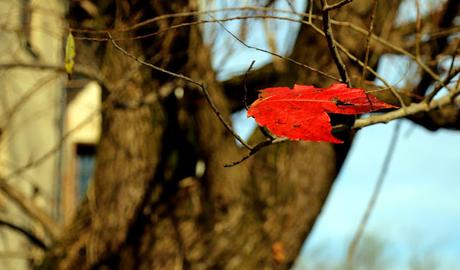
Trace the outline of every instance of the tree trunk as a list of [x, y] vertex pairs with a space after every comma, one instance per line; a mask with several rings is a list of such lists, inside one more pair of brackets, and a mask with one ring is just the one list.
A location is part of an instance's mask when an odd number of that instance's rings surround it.
[[[104, 95], [103, 132], [98, 150], [95, 180], [74, 222], [69, 227], [59, 243], [49, 252], [42, 266], [43, 269], [285, 269], [291, 267], [322, 208], [338, 171], [349, 147], [350, 141], [337, 147], [324, 143], [293, 142], [267, 147], [240, 165], [230, 168], [222, 167], [226, 162], [238, 160], [246, 153], [236, 146], [234, 138], [229, 134], [210, 109], [201, 90], [176, 78], [149, 69], [117, 50], [109, 42], [98, 46], [92, 59], [79, 59], [88, 63], [100, 55], [100, 68], [114, 87]], [[210, 49], [204, 45], [198, 26], [167, 31], [152, 38], [116, 41], [126, 50], [156, 65], [206, 83], [207, 88], [220, 111], [229, 122], [229, 113], [239, 108], [237, 103], [241, 103], [241, 78], [219, 84], [210, 63]], [[116, 7], [109, 3], [101, 3], [99, 12], [104, 19], [94, 18], [95, 24], [101, 21], [110, 21], [114, 24], [101, 26], [122, 28], [159, 15], [195, 10], [197, 6], [196, 0], [183, 1], [154, 1], [150, 4], [142, 1], [118, 1]], [[326, 50], [325, 39], [306, 25], [302, 24], [291, 58], [329, 73], [337, 74], [335, 66]], [[287, 64], [280, 69], [271, 64], [250, 75], [248, 84], [252, 90], [271, 85], [300, 83], [322, 85], [330, 84], [315, 73]], [[356, 23], [366, 27], [371, 10], [371, 1], [358, 0], [336, 12], [336, 17]], [[339, 42], [353, 48], [352, 53], [363, 59], [365, 47], [361, 45], [365, 37], [335, 29]], [[192, 21], [194, 17], [177, 17], [150, 25], [137, 31], [138, 35], [157, 31], [170, 25]], [[398, 5], [384, 2], [378, 12], [393, 17]], [[142, 105], [143, 96], [156, 91], [158, 98], [154, 104]], [[361, 70], [346, 60], [351, 73], [359, 77]], [[197, 163], [205, 165], [204, 175], [196, 174]], [[262, 135], [257, 132], [251, 140], [262, 141]], [[376, 28], [379, 32], [384, 21], [376, 21]], [[142, 104], [132, 108], [120, 105], [133, 103]], [[79, 13], [73, 19], [82, 20]], [[262, 83], [261, 78], [270, 78]]]

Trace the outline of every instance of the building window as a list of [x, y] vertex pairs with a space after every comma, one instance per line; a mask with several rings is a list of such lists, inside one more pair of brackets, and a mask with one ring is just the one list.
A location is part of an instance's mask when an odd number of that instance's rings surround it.
[[86, 193], [89, 183], [93, 176], [94, 169], [95, 163], [95, 146], [91, 144], [77, 144], [76, 151], [76, 168], [75, 173], [76, 173], [75, 177], [76, 181], [76, 191], [78, 202], [80, 202], [84, 197]]

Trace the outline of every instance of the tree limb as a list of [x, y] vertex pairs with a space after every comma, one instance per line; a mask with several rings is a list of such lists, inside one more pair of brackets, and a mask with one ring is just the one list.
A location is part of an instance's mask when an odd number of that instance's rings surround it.
[[[373, 116], [368, 118], [357, 119], [353, 127], [353, 128], [358, 129], [367, 126], [379, 123], [387, 123], [392, 120], [401, 118], [409, 116], [421, 112], [427, 112], [431, 110], [441, 108], [452, 103], [456, 96], [460, 94], [460, 89], [458, 89], [439, 99], [433, 100], [429, 103], [423, 102], [412, 104], [409, 106], [390, 112], [380, 115]], [[457, 105], [459, 102], [456, 102]]]
[[[23, 68], [41, 70], [47, 70], [54, 71], [59, 73], [66, 74], [66, 70], [65, 70], [64, 66], [52, 64], [40, 63], [28, 63], [17, 62], [13, 63], [0, 63], [0, 69], [8, 69]], [[97, 82], [103, 87], [104, 87], [110, 91], [111, 87], [107, 81], [100, 73], [89, 68], [76, 65], [74, 68], [74, 74], [80, 75]]]
[[43, 250], [47, 250], [48, 248], [47, 244], [41, 239], [37, 236], [31, 231], [23, 227], [5, 219], [1, 217], [0, 218], [0, 226], [4, 226], [23, 235], [24, 236], [29, 240], [29, 242], [42, 249]]
[[26, 195], [21, 192], [16, 188], [8, 184], [4, 178], [0, 178], [0, 191], [2, 192], [18, 206], [21, 210], [35, 221], [41, 224], [47, 233], [53, 240], [56, 239], [59, 234], [59, 227], [48, 214], [36, 206]]

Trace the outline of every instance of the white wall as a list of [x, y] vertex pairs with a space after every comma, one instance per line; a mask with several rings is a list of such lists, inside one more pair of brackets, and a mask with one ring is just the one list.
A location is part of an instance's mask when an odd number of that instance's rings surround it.
[[[60, 105], [65, 78], [50, 71], [31, 69], [15, 68], [6, 70], [0, 68], [0, 126], [4, 129], [0, 143], [0, 175], [7, 178], [10, 173], [37, 160], [57, 145], [59, 138]], [[23, 12], [23, 1], [0, 1], [0, 63], [24, 62], [33, 63], [62, 64], [62, 40], [65, 25], [63, 19], [64, 10], [63, 1], [53, 0], [36, 0], [30, 1], [31, 21], [31, 31], [29, 37], [23, 33], [25, 29], [22, 24]], [[10, 184], [14, 185], [51, 214], [55, 200], [55, 185], [57, 170], [57, 154], [51, 157], [20, 174], [6, 179]], [[12, 256], [0, 257], [0, 269], [25, 269], [27, 265], [26, 257], [33, 256], [29, 251], [22, 236], [0, 227], [0, 251]], [[6, 197], [1, 194], [0, 199], [0, 215], [25, 226], [32, 225], [19, 210], [14, 207]], [[37, 57], [35, 57], [25, 45], [28, 38]], [[38, 187], [38, 193], [34, 191], [33, 186]], [[11, 116], [12, 111], [16, 112]]]

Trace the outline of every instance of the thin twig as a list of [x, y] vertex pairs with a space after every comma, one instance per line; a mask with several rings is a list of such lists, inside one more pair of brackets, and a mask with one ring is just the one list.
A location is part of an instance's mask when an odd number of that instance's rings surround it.
[[[308, 69], [317, 73], [324, 77], [337, 81], [339, 81], [339, 79], [331, 75], [317, 69], [309, 66], [305, 64], [299, 62], [289, 57], [283, 56], [273, 52], [264, 49], [249, 45], [244, 41], [242, 40], [228, 29], [221, 21], [222, 20], [218, 20], [214, 19], [224, 30], [245, 47], [266, 53], [271, 54], [269, 55], [275, 56], [288, 61], [298, 66]], [[211, 16], [213, 15], [208, 15]]]
[[[241, 159], [224, 165], [226, 167], [232, 167], [237, 165], [243, 162], [263, 148], [268, 146], [285, 142], [289, 141], [289, 139], [287, 138], [280, 138], [274, 137], [264, 129], [266, 128], [262, 126], [259, 126], [260, 129], [264, 136], [268, 138], [268, 139], [257, 144], [257, 145], [253, 147], [253, 150], [248, 152], [247, 155], [243, 156]], [[349, 129], [349, 127], [344, 125], [337, 125], [333, 127], [333, 130], [337, 130], [345, 128]]]
[[113, 45], [117, 49], [125, 55], [142, 64], [156, 70], [161, 72], [183, 80], [199, 87], [202, 91], [206, 99], [212, 110], [227, 130], [246, 148], [251, 151], [252, 147], [243, 140], [233, 129], [229, 123], [227, 123], [211, 98], [207, 89], [203, 83], [196, 81], [191, 78], [184, 75], [167, 70], [147, 62], [128, 52], [114, 41], [109, 33], [107, 33]]
[[[375, 17], [378, 3], [378, 0], [373, 0], [373, 4], [372, 11], [369, 28], [369, 32], [366, 38], [366, 46], [364, 64], [361, 78], [358, 85], [361, 87], [366, 78], [366, 73], [369, 59], [370, 49], [371, 40], [374, 24]], [[372, 110], [373, 108], [373, 104], [370, 99], [368, 94], [366, 91], [366, 96], [367, 100], [371, 107]]]
[[460, 73], [460, 66], [459, 66], [451, 70], [450, 70], [450, 71], [444, 80], [440, 83], [438, 82], [434, 88], [432, 92], [427, 95], [424, 100], [426, 102], [430, 102], [436, 95], [444, 86], [444, 85], [448, 85], [452, 79]]
[[[253, 49], [277, 56], [284, 60], [289, 61], [299, 66], [309, 69], [322, 75], [328, 78], [339, 81], [341, 80], [331, 75], [326, 74], [318, 70], [287, 57], [253, 46], [249, 45], [235, 35], [224, 26], [222, 24], [223, 21], [246, 18], [269, 18], [303, 23], [309, 25], [320, 34], [324, 36], [325, 34], [322, 30], [312, 23], [308, 21], [295, 19], [287, 17], [271, 16], [246, 16], [242, 17], [238, 17], [222, 19], [220, 20], [216, 19], [208, 22], [216, 22], [221, 24], [225, 30], [244, 46]], [[384, 85], [390, 89], [393, 94], [398, 100], [403, 108], [405, 105], [398, 92], [381, 76], [372, 68], [366, 65], [365, 69], [367, 70], [379, 79]], [[400, 52], [411, 57], [416, 57], [399, 47], [395, 46], [379, 37], [372, 34], [372, 38], [393, 50], [400, 50]], [[337, 47], [347, 55], [352, 60], [364, 68], [364, 63], [348, 51], [344, 46], [337, 42], [336, 43]], [[366, 30], [347, 22], [342, 22], [331, 20], [331, 23], [343, 26], [348, 26], [360, 33], [365, 34], [370, 33]], [[311, 18], [319, 19], [314, 15], [310, 15], [303, 13], [298, 13], [299, 16], [303, 14]], [[424, 69], [429, 69], [428, 67], [420, 65]]]
[[347, 256], [347, 269], [352, 269], [353, 259], [356, 249], [362, 237], [369, 220], [371, 214], [374, 209], [376, 203], [381, 192], [382, 187], [387, 173], [396, 148], [397, 142], [399, 136], [401, 124], [403, 122], [399, 121], [396, 124], [390, 143], [390, 145], [388, 149], [380, 172], [372, 194], [358, 228], [349, 246]]
[[28, 163], [21, 167], [16, 169], [7, 175], [4, 179], [10, 179], [13, 177], [20, 175], [31, 168], [38, 166], [46, 161], [60, 150], [69, 136], [89, 123], [89, 121], [99, 113], [99, 111], [95, 111], [86, 118], [72, 129], [65, 133], [57, 144], [48, 151], [36, 159]]
[[[309, 17], [309, 21], [295, 19], [287, 17], [273, 16], [264, 15], [264, 16], [241, 16], [229, 18], [195, 22], [186, 24], [189, 25], [196, 23], [211, 22], [223, 23], [221, 22], [240, 19], [255, 18], [274, 19], [290, 21], [302, 23], [309, 25], [321, 35], [325, 35], [324, 32], [311, 22], [310, 18], [321, 19], [316, 16], [302, 13], [296, 13], [296, 15], [304, 15]], [[224, 29], [245, 47], [253, 49], [277, 56], [284, 60], [289, 61], [297, 65], [311, 70], [331, 79], [338, 81], [340, 80], [329, 74], [324, 75], [318, 70], [289, 58], [281, 55], [277, 55], [276, 53], [253, 46], [249, 45], [235, 35], [230, 31], [224, 27]], [[411, 58], [415, 59], [415, 56], [402, 48], [396, 46], [373, 34], [372, 33], [372, 38], [383, 45], [398, 52], [408, 56]], [[405, 106], [402, 99], [394, 88], [381, 76], [374, 70], [368, 66], [365, 68], [385, 84], [399, 100], [402, 106]], [[360, 33], [368, 35], [368, 31], [353, 24], [348, 22], [335, 21], [331, 19], [331, 23], [342, 26], [347, 26]], [[343, 46], [340, 43], [336, 42], [337, 47], [341, 50], [352, 60], [361, 66], [364, 67], [364, 63], [351, 53]], [[419, 65], [425, 70], [429, 70], [428, 66], [421, 64]], [[185, 24], [177, 25], [170, 27], [170, 29], [184, 26]], [[432, 71], [428, 74], [433, 74], [436, 76]]]
[[343, 0], [341, 1], [331, 5], [325, 4], [327, 5], [323, 6], [323, 11], [327, 12], [332, 10], [337, 9], [347, 4], [352, 2], [354, 0]]
[[22, 95], [20, 100], [13, 105], [6, 113], [5, 122], [3, 125], [2, 129], [5, 131], [10, 124], [14, 116], [25, 103], [29, 100], [37, 93], [47, 84], [58, 78], [59, 74], [58, 74], [53, 73], [43, 77], [38, 80]]
[[367, 68], [366, 70], [366, 68], [368, 65], [370, 50], [371, 39], [373, 31], [374, 24], [375, 18], [378, 2], [378, 0], [373, 0], [373, 7], [370, 22], [368, 34], [366, 38], [366, 50], [365, 54], [364, 65], [361, 78], [359, 85], [361, 86], [364, 81], [365, 81]]
[[[7, 69], [22, 68], [42, 70], [49, 70], [64, 74], [67, 73], [63, 65], [59, 65], [42, 63], [22, 63], [18, 62], [16, 63], [0, 63], [0, 69]], [[97, 82], [104, 87], [109, 91], [111, 90], [111, 85], [107, 81], [100, 73], [89, 68], [76, 65], [74, 68], [74, 74], [81, 75], [89, 79]]]
[[285, 0], [290, 8], [291, 10], [291, 11], [295, 12], [296, 11], [294, 6], [292, 2], [292, 0]]
[[277, 138], [271, 134], [267, 129], [266, 127], [262, 126], [258, 126], [260, 131], [264, 136], [270, 140], [274, 140]]
[[309, 5], [308, 10], [309, 8], [308, 15], [308, 23], [311, 24], [312, 24], [313, 10], [314, 0], [309, 0], [308, 5]]
[[0, 191], [6, 195], [10, 199], [16, 203], [19, 207], [25, 213], [35, 221], [42, 225], [42, 226], [45, 231], [53, 240], [56, 239], [59, 234], [59, 227], [48, 214], [36, 206], [26, 195], [21, 192], [16, 188], [7, 183], [6, 178], [0, 178]]
[[456, 49], [453, 52], [451, 58], [452, 56], [452, 60], [449, 67], [447, 74], [450, 74], [452, 71], [455, 65], [456, 58], [457, 56], [460, 51], [460, 41], [458, 42], [457, 43]]
[[249, 151], [247, 155], [244, 156], [239, 160], [229, 163], [225, 164], [224, 167], [232, 167], [237, 165], [241, 163], [256, 153], [263, 148], [268, 146], [271, 145], [277, 144], [289, 141], [289, 139], [285, 138], [275, 138], [277, 139], [263, 141], [254, 146], [252, 150]]
[[[372, 67], [366, 66], [365, 68], [384, 84], [387, 88], [389, 88], [392, 93], [398, 100], [403, 108], [406, 106], [402, 98], [399, 94], [394, 87], [375, 71]], [[351, 53], [341, 44], [337, 42], [336, 44], [339, 49], [344, 53], [346, 54], [349, 59], [355, 62], [361, 66], [364, 67], [364, 63]], [[310, 26], [316, 31], [325, 37], [325, 33], [319, 28], [316, 25], [312, 24]]]
[[417, 0], [415, 1], [416, 7], [416, 24], [415, 31], [416, 29], [415, 42], [415, 47], [416, 51], [415, 55], [417, 59], [420, 59], [420, 50], [421, 32], [420, 34], [421, 28], [421, 22], [420, 9], [420, 5], [419, 0]]
[[248, 110], [247, 97], [248, 90], [247, 85], [247, 76], [250, 71], [252, 68], [255, 62], [255, 60], [253, 60], [245, 73], [243, 82], [244, 90], [244, 96], [243, 100], [246, 110]]
[[147, 19], [141, 22], [125, 28], [119, 29], [114, 29], [110, 28], [104, 29], [88, 29], [68, 28], [68, 30], [73, 32], [80, 33], [84, 33], [101, 34], [105, 35], [109, 32], [114, 33], [127, 32], [136, 30], [140, 28], [161, 20], [167, 20], [172, 18], [185, 17], [192, 16], [197, 17], [201, 15], [212, 13], [223, 13], [233, 11], [250, 11], [275, 12], [295, 14], [297, 12], [293, 9], [289, 10], [278, 9], [270, 7], [250, 6], [240, 6], [238, 7], [229, 7], [217, 9], [196, 11], [191, 11], [174, 13], [157, 16], [153, 18]]
[[[321, 0], [322, 10], [323, 24], [323, 28], [327, 42], [329, 50], [339, 72], [342, 82], [344, 82], [349, 86], [347, 87], [351, 87], [351, 83], [346, 67], [341, 58], [338, 51], [334, 37], [331, 24], [329, 12], [330, 8], [327, 4], [326, 0]], [[337, 8], [351, 1], [342, 1], [343, 4], [339, 5], [334, 8]]]
[[[406, 105], [400, 94], [398, 92], [388, 81], [379, 74], [372, 68], [366, 65], [365, 69], [367, 70], [383, 83], [392, 93], [398, 100], [402, 108], [406, 107]], [[364, 63], [355, 56], [348, 51], [344, 46], [339, 43], [337, 43], [337, 45], [341, 51], [345, 53], [348, 57], [351, 60], [364, 67]]]
[[[323, 31], [314, 25], [314, 24], [304, 20], [300, 20], [287, 17], [271, 16], [266, 15], [262, 16], [239, 16], [230, 18], [209, 20], [207, 21], [201, 21], [178, 25], [173, 26], [168, 29], [172, 29], [178, 27], [182, 27], [186, 25], [191, 25], [196, 23], [211, 22], [216, 22], [222, 24], [222, 22], [227, 21], [240, 19], [255, 18], [274, 19], [283, 20], [302, 23], [309, 25], [316, 31], [321, 35], [325, 35]], [[341, 80], [329, 74], [324, 73], [316, 69], [285, 56], [279, 55], [273, 52], [249, 45], [223, 26], [224, 29], [233, 37], [245, 47], [277, 56], [284, 60], [289, 61], [297, 65], [319, 73], [319, 74], [328, 78], [337, 81]], [[405, 106], [402, 99], [394, 88], [381, 76], [373, 69], [367, 65], [366, 69], [379, 79], [387, 87], [388, 87], [401, 103], [401, 106]], [[360, 66], [364, 66], [364, 63], [351, 53], [343, 46], [340, 43], [336, 42], [338, 48], [344, 52], [349, 58], [360, 65]], [[347, 22], [336, 22], [333, 20], [330, 21], [335, 24], [345, 26], [345, 25], [352, 26], [352, 29], [364, 34], [368, 34], [368, 31]], [[381, 44], [384, 40], [372, 34], [372, 38], [375, 39]], [[308, 14], [302, 13], [296, 13], [296, 15], [300, 15], [304, 14], [310, 18], [320, 19], [313, 15], [309, 16]], [[389, 47], [392, 44], [388, 43]], [[400, 48], [399, 49], [404, 51], [404, 49]], [[411, 54], [410, 53], [406, 51], [407, 54]], [[104, 40], [108, 40], [106, 37]]]
[[[413, 60], [426, 72], [435, 80], [440, 81], [440, 79], [438, 75], [430, 68], [413, 54], [409, 52], [403, 48], [395, 45], [384, 39], [374, 34], [372, 34], [372, 39], [373, 39], [378, 42], [382, 45], [399, 53], [407, 56]], [[335, 24], [349, 27], [354, 30], [363, 34], [367, 34], [369, 32], [364, 29], [358, 26], [348, 22], [344, 22], [336, 21], [331, 21]]]
[[31, 231], [21, 226], [0, 217], [0, 226], [4, 226], [9, 228], [21, 234], [26, 237], [29, 241], [29, 242], [43, 250], [47, 250], [48, 248], [47, 244], [41, 239]]

